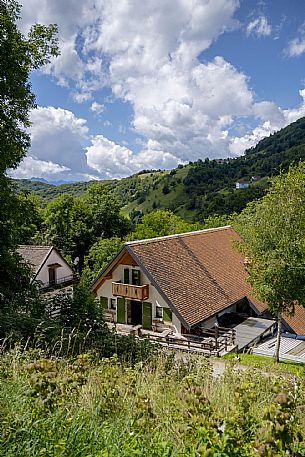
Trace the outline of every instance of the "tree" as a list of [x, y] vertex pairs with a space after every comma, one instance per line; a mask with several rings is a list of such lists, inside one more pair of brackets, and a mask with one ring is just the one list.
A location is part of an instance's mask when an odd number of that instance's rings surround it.
[[80, 260], [80, 270], [82, 269], [84, 257], [89, 247], [93, 241], [93, 224], [90, 209], [81, 199], [73, 197], [67, 194], [62, 194], [57, 197], [48, 204], [45, 210], [44, 224], [45, 228], [45, 241], [54, 245], [66, 255], [73, 259], [78, 256]]
[[250, 282], [257, 297], [268, 305], [269, 310], [273, 315], [277, 315], [278, 323], [278, 334], [275, 358], [279, 361], [279, 352], [283, 313], [293, 314], [296, 305], [305, 305], [305, 167], [305, 163], [301, 163], [296, 167], [291, 167], [287, 174], [283, 174], [271, 180], [271, 186], [267, 194], [259, 201], [250, 204], [237, 220], [236, 227], [243, 237], [242, 249], [246, 256]]
[[85, 204], [90, 208], [95, 238], [110, 238], [114, 236], [124, 237], [130, 229], [130, 221], [120, 213], [121, 210], [120, 205], [117, 199], [104, 184], [100, 182], [97, 182], [92, 184], [86, 192], [84, 199]]
[[29, 111], [35, 107], [35, 99], [29, 81], [30, 72], [49, 62], [51, 56], [58, 55], [58, 50], [55, 25], [47, 26], [36, 25], [32, 27], [27, 37], [23, 36], [16, 26], [16, 22], [20, 16], [20, 5], [13, 0], [0, 0], [0, 209], [0, 311], [18, 309], [27, 310], [30, 302], [30, 281], [29, 270], [21, 261], [20, 257], [16, 253], [16, 246], [22, 239], [25, 230], [19, 230], [28, 216], [29, 207], [16, 195], [10, 179], [5, 175], [7, 168], [16, 168], [25, 155], [30, 144], [30, 137], [26, 130], [29, 125]]
[[191, 224], [185, 221], [178, 216], [174, 215], [171, 211], [167, 210], [159, 210], [149, 213], [143, 216], [141, 223], [138, 224], [134, 232], [128, 236], [128, 240], [144, 239], [168, 235], [178, 233], [182, 233], [190, 231], [199, 230], [201, 225], [197, 224]]
[[56, 25], [44, 26], [37, 24], [31, 28], [28, 37], [24, 37], [16, 26], [16, 22], [20, 17], [20, 5], [14, 0], [0, 0], [0, 126], [0, 173], [3, 174], [7, 168], [16, 168], [20, 161], [25, 155], [30, 144], [30, 138], [25, 129], [30, 126], [29, 117], [29, 111], [35, 107], [35, 98], [29, 82], [29, 74], [31, 70], [36, 69], [49, 62], [51, 56], [58, 55], [58, 49], [56, 35], [57, 29]]
[[118, 251], [122, 245], [122, 240], [118, 237], [111, 237], [113, 238], [106, 239], [100, 238], [92, 245], [86, 258], [86, 266], [84, 270], [83, 275], [87, 280], [89, 282], [93, 281], [97, 275], [112, 259]]

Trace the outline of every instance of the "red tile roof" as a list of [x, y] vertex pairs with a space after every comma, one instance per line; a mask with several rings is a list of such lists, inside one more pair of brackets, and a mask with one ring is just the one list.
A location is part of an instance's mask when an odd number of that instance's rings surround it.
[[261, 302], [253, 297], [250, 284], [246, 282], [247, 276], [244, 266], [244, 258], [234, 247], [234, 242], [241, 240], [238, 234], [230, 227], [213, 229], [134, 242], [126, 244], [128, 250], [149, 274], [189, 327], [193, 326], [223, 310], [238, 301], [247, 296], [259, 311], [265, 310], [266, 306]]
[[305, 335], [305, 307], [299, 305], [295, 307], [295, 312], [294, 316], [289, 316], [283, 315], [283, 317], [284, 321], [288, 324], [295, 333], [299, 335]]
[[[222, 311], [233, 304], [246, 297], [260, 314], [267, 309], [266, 305], [255, 297], [251, 286], [247, 281], [248, 276], [244, 266], [244, 257], [233, 245], [242, 239], [230, 226], [188, 233], [126, 243], [117, 256], [101, 273], [92, 284], [91, 289], [95, 291], [102, 282], [105, 275], [114, 268], [116, 263], [127, 250], [147, 275], [167, 301], [174, 307], [181, 320], [188, 328]], [[294, 317], [284, 316], [284, 319], [294, 332], [301, 335], [305, 335], [305, 308], [297, 305]]]

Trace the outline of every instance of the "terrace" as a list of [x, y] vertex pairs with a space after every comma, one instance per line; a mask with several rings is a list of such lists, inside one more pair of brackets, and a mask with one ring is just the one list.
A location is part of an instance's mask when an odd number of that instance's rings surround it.
[[220, 327], [205, 330], [203, 336], [198, 336], [190, 334], [186, 334], [182, 335], [178, 334], [174, 334], [170, 328], [165, 329], [161, 333], [143, 329], [141, 325], [116, 324], [112, 322], [107, 322], [108, 327], [111, 329], [115, 328], [118, 335], [131, 335], [140, 338], [146, 338], [154, 344], [158, 344], [169, 349], [173, 349], [200, 354], [208, 356], [222, 356], [236, 348], [235, 341], [236, 334], [234, 329], [229, 329]]

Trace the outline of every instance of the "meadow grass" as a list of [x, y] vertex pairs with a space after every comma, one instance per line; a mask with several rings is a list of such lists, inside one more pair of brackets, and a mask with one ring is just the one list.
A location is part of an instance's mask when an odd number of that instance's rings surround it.
[[305, 456], [305, 387], [304, 378], [286, 377], [266, 368], [263, 373], [255, 367], [240, 373], [232, 364], [221, 377], [214, 377], [212, 367], [208, 360], [198, 357], [180, 360], [161, 352], [144, 363], [140, 362], [132, 366], [119, 361], [117, 357], [100, 359], [92, 352], [72, 358], [46, 357], [44, 352], [39, 350], [23, 350], [16, 348], [3, 354], [0, 359], [0, 455], [10, 457], [37, 456], [76, 457], [143, 456], [147, 457], [186, 456], [274, 456], [278, 455]]

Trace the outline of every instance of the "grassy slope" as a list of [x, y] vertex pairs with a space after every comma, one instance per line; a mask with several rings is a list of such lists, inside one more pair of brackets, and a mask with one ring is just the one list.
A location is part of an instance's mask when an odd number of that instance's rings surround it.
[[94, 357], [80, 357], [76, 360], [46, 359], [42, 352], [20, 352], [16, 350], [1, 356], [0, 393], [0, 454], [9, 457], [41, 456], [74, 457], [128, 457], [135, 456], [154, 457], [237, 456], [242, 457], [292, 455], [304, 455], [305, 426], [304, 411], [305, 403], [304, 384], [296, 388], [294, 379], [282, 379], [276, 371], [266, 369], [263, 374], [252, 368], [245, 372], [237, 372], [229, 368], [221, 378], [216, 379], [211, 376], [211, 366], [203, 357], [193, 358], [182, 364], [173, 363], [170, 358], [161, 355], [149, 363], [139, 363], [133, 367], [118, 363], [115, 358], [98, 360]]
[[[286, 170], [290, 164], [305, 159], [305, 117], [285, 128], [273, 135], [260, 141], [256, 147], [246, 151], [246, 156], [222, 161], [197, 162], [177, 168], [171, 172], [165, 171], [155, 171], [140, 173], [120, 180], [105, 181], [122, 202], [124, 212], [128, 214], [133, 211], [149, 212], [158, 208], [172, 210], [186, 220], [201, 219], [216, 212], [223, 214], [241, 210], [247, 202], [255, 198], [260, 198], [267, 186], [267, 177], [278, 173], [280, 169]], [[64, 192], [77, 196], [82, 195], [90, 183], [82, 183], [66, 184], [55, 187], [49, 184], [22, 180], [18, 182], [18, 188], [33, 192], [47, 201]], [[256, 175], [263, 177], [261, 181], [251, 183], [250, 188], [246, 190], [234, 191], [234, 183], [241, 178], [248, 179]]]

